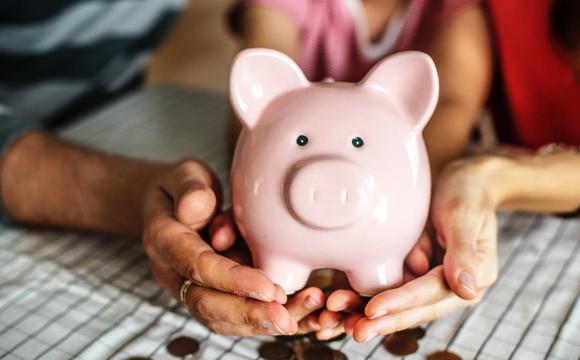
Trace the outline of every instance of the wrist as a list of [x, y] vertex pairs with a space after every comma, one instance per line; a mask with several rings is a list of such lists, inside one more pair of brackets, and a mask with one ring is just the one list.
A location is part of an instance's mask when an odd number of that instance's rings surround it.
[[514, 186], [513, 181], [513, 173], [518, 170], [514, 164], [512, 159], [500, 156], [488, 155], [484, 155], [462, 160], [461, 159], [462, 166], [470, 175], [471, 182], [477, 186], [481, 192], [485, 194], [494, 209], [499, 209], [508, 201], [513, 191]]

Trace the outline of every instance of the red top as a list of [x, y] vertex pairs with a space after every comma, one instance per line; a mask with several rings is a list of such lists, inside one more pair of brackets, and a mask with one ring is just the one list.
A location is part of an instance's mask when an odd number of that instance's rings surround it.
[[[515, 137], [514, 141], [522, 145], [536, 148], [549, 142], [566, 143], [575, 145], [580, 144], [580, 84], [576, 79], [575, 72], [571, 64], [567, 63], [561, 51], [550, 37], [549, 24], [551, 0], [489, 0], [488, 5], [490, 10], [492, 27], [495, 33], [498, 56], [498, 64], [502, 79], [502, 83]], [[499, 118], [499, 122], [507, 120]]]

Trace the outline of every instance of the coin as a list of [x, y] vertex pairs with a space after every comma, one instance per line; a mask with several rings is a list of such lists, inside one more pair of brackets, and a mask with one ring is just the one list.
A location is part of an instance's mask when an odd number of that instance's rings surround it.
[[386, 350], [390, 353], [396, 355], [402, 356], [411, 354], [417, 351], [418, 347], [418, 339], [414, 336], [402, 333], [395, 333], [386, 337], [383, 341], [383, 345]]
[[333, 349], [323, 344], [311, 344], [304, 349], [303, 356], [304, 360], [341, 360], [346, 359], [346, 356], [341, 352]]
[[427, 356], [427, 360], [462, 360], [462, 358], [458, 355], [452, 352], [446, 351], [437, 351]]
[[412, 328], [401, 331], [399, 333], [403, 334], [407, 334], [416, 338], [416, 339], [420, 339], [424, 337], [426, 332], [423, 328], [419, 327], [415, 328]]
[[172, 355], [179, 357], [183, 357], [194, 354], [199, 350], [199, 341], [189, 337], [183, 336], [172, 339], [167, 346], [167, 351]]
[[310, 336], [308, 335], [310, 334], [300, 334], [298, 335], [286, 335], [276, 336], [276, 340], [284, 342], [291, 342], [295, 340], [302, 340]]
[[293, 349], [286, 343], [281, 341], [276, 341], [272, 342], [266, 342], [261, 344], [258, 350], [260, 356], [267, 360], [287, 360], [291, 358], [294, 354]]

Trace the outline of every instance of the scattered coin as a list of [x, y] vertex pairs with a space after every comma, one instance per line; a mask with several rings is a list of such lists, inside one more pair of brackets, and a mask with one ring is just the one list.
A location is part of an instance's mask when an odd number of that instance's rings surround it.
[[192, 338], [184, 336], [180, 336], [170, 341], [167, 347], [167, 351], [172, 355], [179, 357], [183, 357], [194, 354], [199, 350], [199, 342]]
[[399, 333], [402, 333], [407, 334], [416, 338], [417, 339], [422, 339], [425, 335], [426, 331], [422, 328], [420, 327], [416, 327], [418, 328], [413, 328], [404, 330]]
[[409, 355], [416, 352], [418, 348], [418, 339], [414, 336], [408, 334], [402, 333], [393, 333], [393, 334], [386, 336], [383, 342], [383, 346], [388, 352], [392, 354], [401, 356], [405, 355]]
[[462, 358], [458, 355], [452, 352], [446, 351], [437, 351], [427, 356], [427, 360], [462, 360]]
[[260, 356], [267, 360], [287, 360], [291, 359], [294, 354], [294, 350], [286, 343], [282, 341], [275, 341], [271, 342], [266, 342], [261, 344], [258, 350]]
[[323, 344], [311, 344], [304, 349], [303, 356], [303, 360], [342, 360], [347, 359], [345, 355], [341, 352], [333, 349]]
[[286, 335], [276, 336], [276, 340], [278, 340], [284, 342], [291, 342], [295, 340], [302, 340], [308, 337], [309, 337], [310, 334], [301, 334], [297, 335]]

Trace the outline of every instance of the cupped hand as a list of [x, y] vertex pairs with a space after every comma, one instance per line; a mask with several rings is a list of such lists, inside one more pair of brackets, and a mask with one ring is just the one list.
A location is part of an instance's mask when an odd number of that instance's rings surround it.
[[[285, 307], [292, 319], [297, 322], [298, 326], [296, 334], [303, 334], [315, 332], [316, 337], [322, 340], [331, 338], [344, 332], [340, 319], [334, 314], [326, 310], [321, 310], [324, 306], [326, 298], [322, 290], [316, 287], [309, 287], [298, 292], [289, 297]], [[213, 248], [221, 252], [228, 257], [244, 264], [251, 265], [251, 259], [249, 251], [244, 242], [238, 234], [230, 211], [219, 214], [215, 217], [210, 226], [210, 237]]]
[[[487, 177], [481, 175], [481, 171], [485, 170], [485, 163], [476, 159], [457, 162], [450, 165], [441, 176], [435, 190], [431, 211], [431, 218], [438, 243], [445, 251], [443, 263], [434, 267], [425, 274], [410, 281], [399, 287], [385, 291], [373, 297], [364, 308], [364, 313], [350, 315], [345, 321], [345, 329], [359, 342], [367, 341], [378, 335], [384, 335], [423, 324], [461, 307], [473, 305], [480, 301], [486, 288], [492, 285], [497, 277], [497, 225], [495, 211], [497, 203], [493, 193], [493, 184], [486, 182]], [[360, 301], [357, 295], [351, 291], [334, 292], [327, 300], [327, 309], [334, 311], [352, 311]]]
[[[366, 300], [358, 297], [356, 293], [349, 290], [348, 282], [343, 273], [335, 273], [331, 286], [333, 299], [332, 303], [337, 305], [333, 308], [326, 308], [319, 311], [324, 305], [325, 297], [321, 290], [313, 287], [303, 290], [291, 297], [286, 306], [290, 314], [298, 323], [298, 333], [305, 333], [314, 332], [316, 337], [320, 340], [327, 340], [340, 335], [345, 332], [345, 328], [350, 329], [350, 324], [363, 310]], [[250, 264], [249, 251], [237, 233], [236, 228], [231, 212], [228, 211], [220, 214], [215, 217], [210, 226], [210, 236], [212, 247], [241, 263]], [[426, 273], [429, 269], [429, 263], [433, 252], [430, 239], [425, 231], [408, 255], [405, 262], [404, 281], [406, 282]]]
[[217, 253], [202, 238], [198, 231], [210, 222], [218, 207], [221, 194], [217, 179], [205, 165], [195, 160], [186, 160], [174, 166], [169, 166], [152, 180], [144, 199], [144, 217], [143, 246], [149, 258], [153, 274], [157, 282], [178, 298], [181, 286], [187, 278], [193, 281], [185, 296], [187, 306], [196, 319], [213, 331], [220, 334], [246, 336], [262, 334], [267, 335], [294, 334], [298, 329], [298, 324], [283, 305], [287, 300], [285, 293], [279, 286], [274, 284], [260, 271], [244, 265]]

